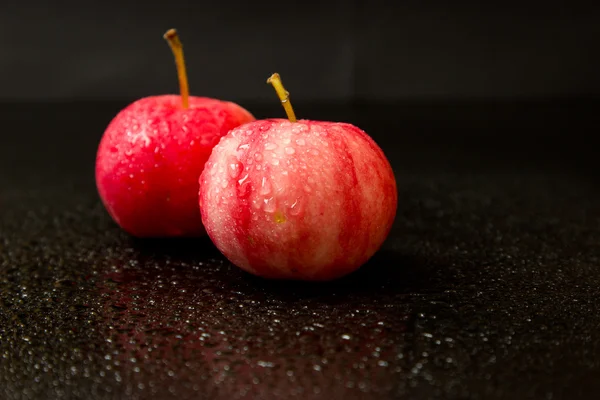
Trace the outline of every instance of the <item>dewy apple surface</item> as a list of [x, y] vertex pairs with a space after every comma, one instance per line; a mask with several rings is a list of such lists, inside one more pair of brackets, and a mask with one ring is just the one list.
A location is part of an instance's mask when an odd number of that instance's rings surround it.
[[235, 129], [225, 136], [214, 149], [200, 178], [200, 207], [203, 223], [212, 241], [234, 264], [256, 275], [275, 279], [328, 280], [339, 278], [356, 270], [372, 257], [386, 239], [395, 217], [397, 204], [397, 191], [394, 173], [382, 149], [362, 130], [348, 123], [307, 120], [297, 120], [289, 100], [289, 94], [282, 86], [278, 75], [274, 74], [269, 80], [275, 87], [288, 116], [288, 120], [278, 119], [258, 120]]
[[255, 119], [247, 110], [234, 103], [205, 97], [189, 96], [182, 46], [175, 30], [170, 30], [164, 35], [174, 52], [180, 85], [180, 95], [160, 95], [145, 97], [134, 102], [119, 112], [108, 125], [99, 145], [96, 162], [96, 179], [98, 191], [105, 207], [114, 220], [128, 233], [140, 237], [183, 236], [197, 236], [205, 234], [197, 204], [198, 180], [213, 147], [230, 129]]

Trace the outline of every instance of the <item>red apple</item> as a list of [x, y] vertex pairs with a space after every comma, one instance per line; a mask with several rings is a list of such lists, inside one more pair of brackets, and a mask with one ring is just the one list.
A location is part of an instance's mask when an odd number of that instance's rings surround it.
[[249, 112], [237, 104], [210, 98], [189, 96], [182, 47], [175, 30], [170, 30], [165, 35], [174, 53], [178, 70], [181, 91], [181, 95], [162, 95], [145, 97], [134, 102], [119, 112], [109, 124], [99, 144], [96, 162], [96, 184], [102, 201], [111, 216], [122, 229], [136, 237], [195, 236], [205, 234], [198, 207], [198, 179], [215, 144], [231, 129], [255, 119]]
[[297, 121], [278, 75], [274, 74], [269, 80], [277, 90], [290, 120], [276, 119], [258, 120], [232, 130], [215, 147], [200, 178], [199, 204], [203, 222], [209, 236], [218, 249], [235, 265], [253, 274], [267, 278], [325, 281], [341, 277], [359, 268], [378, 250], [388, 235], [396, 214], [397, 202], [396, 182], [392, 168], [382, 150], [364, 131], [348, 123], [302, 120]]

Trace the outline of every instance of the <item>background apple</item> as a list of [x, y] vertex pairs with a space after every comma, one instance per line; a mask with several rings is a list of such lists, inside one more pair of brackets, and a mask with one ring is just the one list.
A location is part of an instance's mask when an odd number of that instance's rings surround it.
[[142, 98], [132, 103], [116, 115], [105, 131], [98, 148], [96, 163], [96, 184], [102, 201], [112, 218], [127, 232], [137, 237], [180, 236], [196, 236], [205, 233], [198, 208], [198, 178], [214, 146], [230, 129], [255, 119], [248, 111], [234, 103], [203, 97], [190, 97], [189, 93], [182, 46], [176, 32], [173, 28], [164, 34], [175, 55], [181, 95], [161, 95]]
[[288, 97], [277, 73], [267, 80], [273, 84], [288, 115], [288, 120], [278, 119], [259, 120], [234, 129], [224, 137], [214, 149], [200, 178], [200, 191], [199, 198], [202, 220], [211, 239], [221, 252], [234, 264], [251, 273], [268, 278], [310, 280], [331, 280], [347, 274], [357, 269], [379, 249], [389, 232], [396, 214], [397, 192], [394, 173], [382, 150], [365, 132], [348, 123], [303, 120], [297, 121]]

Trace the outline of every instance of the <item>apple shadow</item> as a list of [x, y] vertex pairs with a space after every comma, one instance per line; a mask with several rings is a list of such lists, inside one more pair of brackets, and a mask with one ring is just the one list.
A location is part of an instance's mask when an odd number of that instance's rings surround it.
[[[425, 258], [386, 249], [382, 249], [358, 270], [344, 277], [335, 280], [324, 282], [295, 281], [287, 280], [267, 280], [244, 272], [244, 278], [248, 283], [283, 300], [295, 300], [319, 297], [340, 296], [364, 296], [383, 295], [438, 293], [446, 290], [453, 280], [446, 268]], [[440, 278], [439, 271], [447, 271], [444, 277]]]
[[193, 262], [194, 261], [205, 261], [209, 259], [222, 258], [222, 255], [207, 236], [201, 237], [171, 238], [169, 237], [161, 238], [142, 238], [130, 237], [130, 242], [133, 248], [138, 251], [142, 256], [167, 257], [179, 261]]
[[[387, 248], [383, 248], [358, 270], [344, 277], [330, 281], [321, 282], [267, 279], [250, 274], [233, 265], [221, 254], [207, 236], [197, 238], [157, 238], [147, 239], [131, 238], [130, 243], [137, 253], [137, 257], [145, 262], [149, 260], [158, 265], [168, 264], [170, 268], [176, 267], [181, 273], [192, 273], [198, 278], [219, 266], [219, 274], [211, 274], [211, 278], [217, 278], [220, 290], [241, 290], [249, 294], [272, 297], [285, 302], [295, 302], [301, 300], [321, 298], [332, 300], [359, 296], [371, 298], [375, 296], [439, 293], [451, 286], [455, 280], [451, 269], [434, 259], [421, 255], [415, 255]], [[178, 265], [186, 265], [204, 263], [204, 268], [191, 271], [186, 267], [177, 268]]]
[[437, 285], [431, 270], [441, 270], [442, 266], [425, 257], [407, 254], [388, 249], [383, 249], [378, 252], [364, 265], [354, 273], [349, 275], [341, 281], [346, 280], [348, 284], [355, 285], [371, 289], [379, 289], [404, 292], [419, 291], [430, 289]]

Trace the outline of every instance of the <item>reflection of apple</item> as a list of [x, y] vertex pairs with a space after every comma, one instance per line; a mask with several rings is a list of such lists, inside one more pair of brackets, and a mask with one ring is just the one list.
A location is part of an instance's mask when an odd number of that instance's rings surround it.
[[236, 265], [251, 273], [268, 278], [311, 280], [332, 280], [354, 271], [367, 261], [380, 247], [387, 236], [395, 217], [397, 202], [396, 182], [393, 171], [383, 152], [367, 134], [353, 125], [346, 123], [304, 120], [296, 121], [288, 96], [282, 85], [277, 73], [267, 81], [274, 85], [290, 120], [272, 119], [255, 121], [233, 130], [223, 138], [213, 150], [200, 179], [200, 207], [203, 223], [211, 239], [223, 254]]
[[204, 233], [198, 208], [198, 179], [214, 146], [230, 129], [255, 119], [252, 115], [237, 104], [209, 98], [189, 96], [182, 46], [175, 30], [169, 30], [165, 35], [174, 53], [178, 70], [181, 95], [161, 95], [142, 98], [134, 102], [118, 113], [107, 127], [99, 146], [96, 163], [96, 182], [100, 196], [110, 215], [127, 232], [137, 237], [167, 236], [196, 236]]
[[[185, 266], [178, 265], [182, 258], [170, 255], [171, 265], [160, 265], [165, 261], [158, 252], [149, 258], [138, 259], [140, 266], [130, 267], [131, 255], [126, 258], [125, 267], [95, 276], [99, 293], [98, 301], [92, 304], [96, 321], [95, 334], [103, 340], [94, 342], [94, 353], [101, 357], [92, 365], [102, 370], [97, 386], [114, 385], [116, 375], [128, 397], [141, 398], [208, 398], [212, 399], [331, 398], [359, 396], [368, 390], [375, 398], [387, 398], [398, 384], [406, 379], [406, 373], [396, 368], [403, 362], [396, 357], [408, 316], [406, 304], [395, 301], [385, 292], [378, 295], [383, 303], [373, 304], [365, 296], [342, 285], [301, 288], [279, 287], [271, 290], [257, 289], [255, 280], [240, 280], [239, 271], [215, 266], [193, 267], [193, 255], [186, 256]], [[111, 264], [118, 265], [123, 261], [112, 259]], [[153, 263], [161, 268], [148, 267]], [[123, 393], [112, 393], [117, 397]]]

